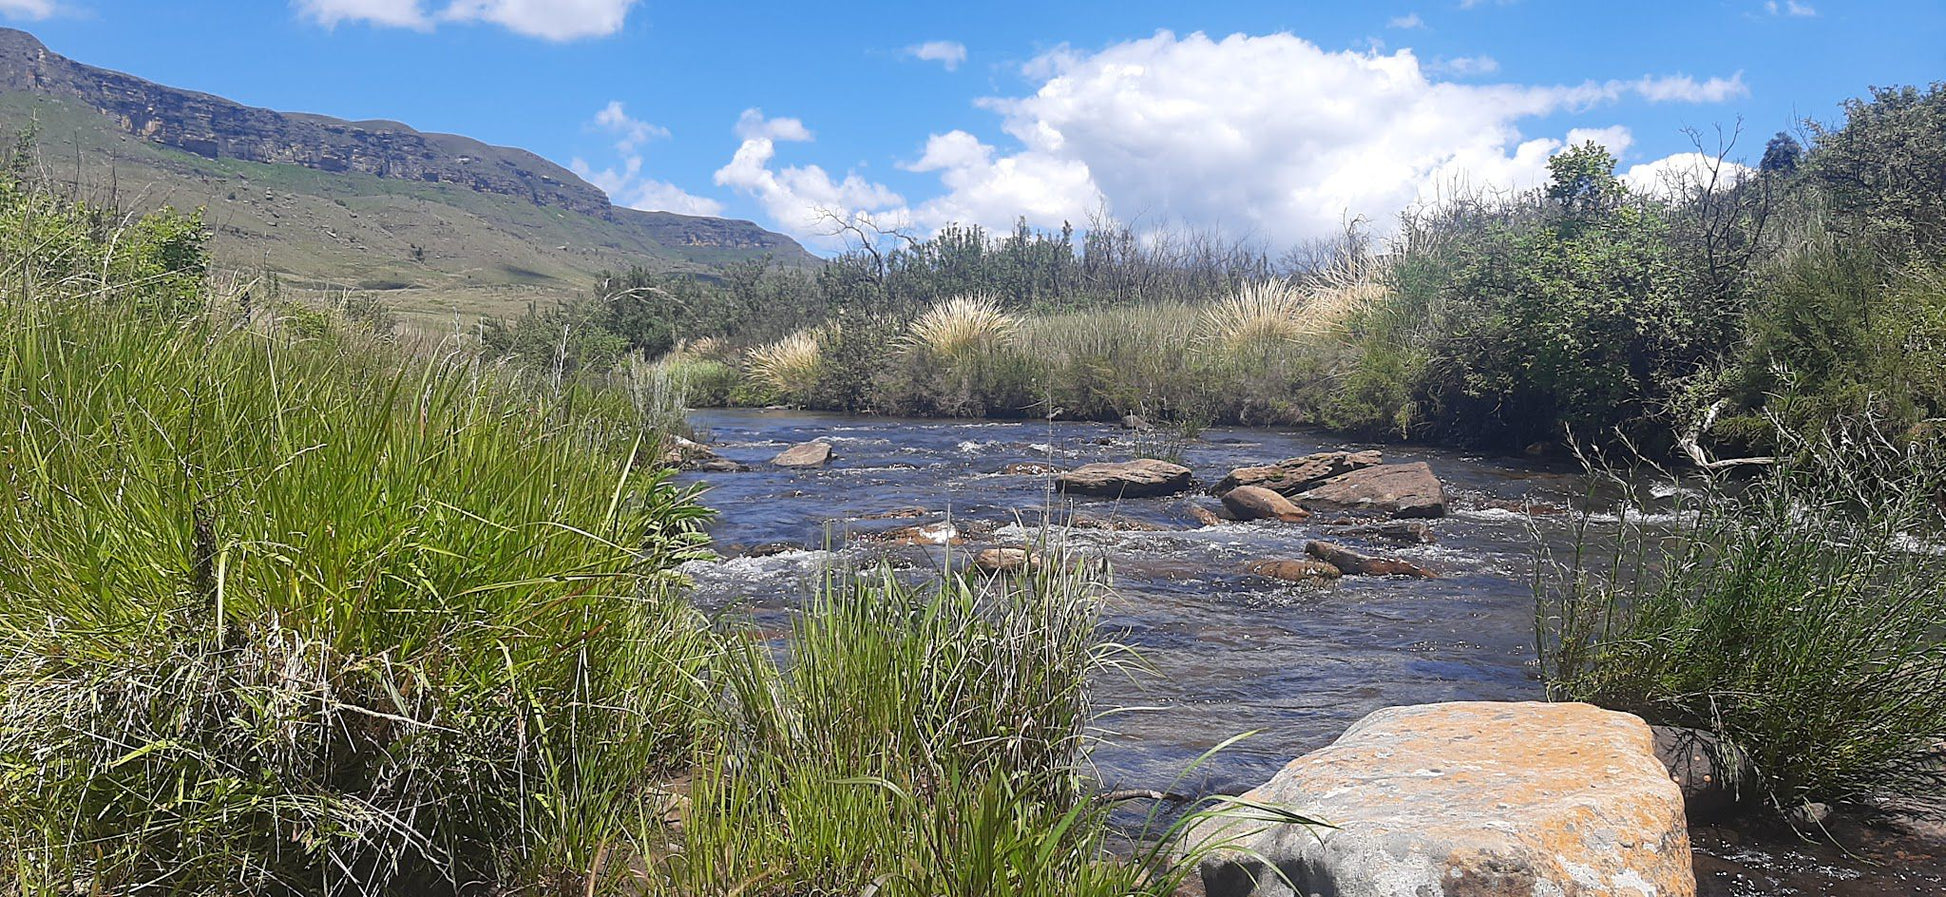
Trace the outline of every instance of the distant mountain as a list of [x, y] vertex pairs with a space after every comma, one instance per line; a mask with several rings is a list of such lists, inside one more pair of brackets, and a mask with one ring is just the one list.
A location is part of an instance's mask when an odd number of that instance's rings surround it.
[[298, 284], [398, 291], [423, 311], [497, 311], [534, 294], [586, 288], [600, 271], [638, 265], [661, 270], [706, 272], [725, 263], [766, 256], [783, 265], [811, 265], [817, 260], [791, 239], [748, 222], [615, 207], [601, 190], [536, 154], [453, 135], [426, 133], [390, 121], [352, 121], [249, 107], [207, 94], [173, 88], [66, 59], [26, 32], [0, 28], [0, 126], [13, 133], [32, 125], [45, 173], [126, 207], [205, 207], [218, 260], [233, 267], [269, 269]]

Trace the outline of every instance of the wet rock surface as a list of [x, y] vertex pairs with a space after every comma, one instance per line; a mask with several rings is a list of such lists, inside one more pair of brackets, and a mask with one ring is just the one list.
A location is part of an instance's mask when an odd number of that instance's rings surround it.
[[1155, 459], [1140, 459], [1127, 462], [1104, 462], [1085, 465], [1057, 476], [1056, 485], [1063, 492], [1114, 498], [1137, 498], [1172, 494], [1189, 489], [1193, 472], [1183, 466]]
[[1428, 568], [1403, 560], [1365, 555], [1333, 543], [1312, 540], [1304, 546], [1306, 553], [1320, 561], [1331, 565], [1348, 575], [1374, 576], [1401, 576], [1426, 579], [1436, 578], [1437, 574]]
[[1222, 494], [1221, 500], [1225, 509], [1238, 520], [1274, 520], [1286, 522], [1302, 522], [1312, 515], [1272, 489], [1258, 486], [1239, 486]]
[[828, 442], [816, 441], [795, 445], [772, 458], [771, 463], [778, 467], [800, 469], [822, 467], [830, 463], [834, 455], [833, 448]]
[[1231, 470], [1211, 491], [1219, 495], [1241, 486], [1259, 486], [1290, 497], [1319, 485], [1332, 477], [1381, 464], [1383, 455], [1375, 451], [1348, 452], [1340, 451], [1319, 453], [1288, 459], [1267, 465], [1243, 467]]

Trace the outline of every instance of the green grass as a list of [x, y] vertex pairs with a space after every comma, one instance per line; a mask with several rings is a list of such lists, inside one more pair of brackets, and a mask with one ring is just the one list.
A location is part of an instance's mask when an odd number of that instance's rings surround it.
[[1678, 511], [1691, 516], [1673, 529], [1659, 520], [1626, 519], [1619, 538], [1607, 544], [1585, 520], [1576, 554], [1542, 567], [1537, 621], [1542, 669], [1551, 695], [1635, 712], [1655, 722], [1715, 730], [1751, 757], [1769, 802], [1783, 811], [1807, 801], [1840, 801], [1934, 793], [1942, 781], [1934, 746], [1946, 732], [1946, 649], [1936, 628], [1946, 612], [1946, 563], [1934, 548], [1941, 538], [1942, 469], [1936, 448], [1914, 447], [1866, 428], [1795, 440], [1786, 464], [1753, 484], [1701, 481], [1702, 496], [1682, 501]]

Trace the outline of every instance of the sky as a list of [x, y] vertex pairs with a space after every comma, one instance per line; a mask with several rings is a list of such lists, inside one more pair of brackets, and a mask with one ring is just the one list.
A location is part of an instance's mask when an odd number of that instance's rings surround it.
[[1591, 138], [1610, 148], [1633, 183], [1647, 190], [1696, 166], [1694, 134], [1712, 154], [1734, 135], [1728, 158], [1753, 164], [1772, 133], [1842, 119], [1842, 102], [1877, 86], [1946, 80], [1946, 1], [1778, 0], [1600, 3], [1535, 0], [1401, 0], [1343, 3], [1202, 0], [941, 4], [684, 3], [650, 0], [0, 0], [0, 22], [32, 31], [55, 51], [87, 63], [279, 110], [393, 121], [531, 150], [579, 172], [624, 206], [751, 219], [827, 253], [844, 245], [832, 221], [862, 221], [924, 234], [956, 221], [1006, 230], [1019, 218], [1049, 230], [1102, 213], [1140, 225], [1195, 227], [1276, 247], [1331, 237], [1355, 219], [1384, 232], [1404, 209], [1467, 191], [1535, 186], [1553, 152]]

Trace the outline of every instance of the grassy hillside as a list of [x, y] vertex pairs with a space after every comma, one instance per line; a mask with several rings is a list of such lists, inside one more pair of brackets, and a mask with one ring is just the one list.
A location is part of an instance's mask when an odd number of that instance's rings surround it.
[[[166, 204], [182, 209], [204, 208], [214, 234], [212, 249], [218, 267], [267, 270], [297, 289], [380, 291], [399, 310], [421, 319], [513, 313], [534, 301], [586, 290], [601, 271], [640, 265], [654, 270], [706, 272], [726, 262], [762, 255], [762, 250], [680, 244], [684, 234], [719, 226], [714, 220], [619, 209], [613, 221], [455, 185], [200, 156], [155, 144], [119, 131], [114, 121], [72, 100], [17, 92], [0, 93], [0, 126], [12, 133], [33, 126], [43, 176], [79, 186], [84, 196], [140, 211]], [[811, 257], [794, 248], [780, 262], [802, 265]]]

